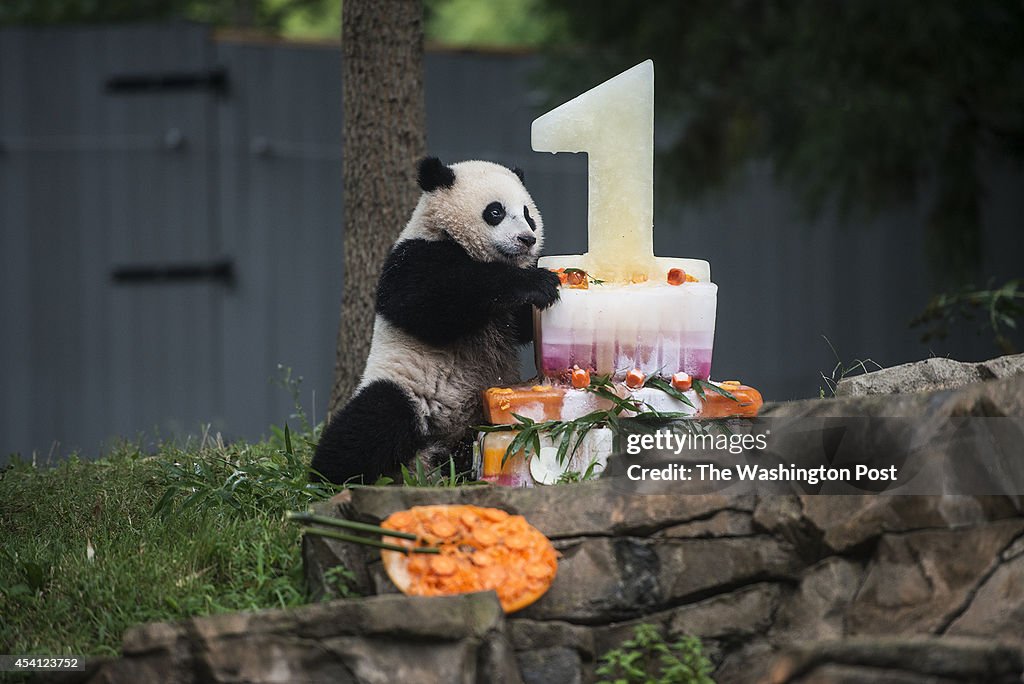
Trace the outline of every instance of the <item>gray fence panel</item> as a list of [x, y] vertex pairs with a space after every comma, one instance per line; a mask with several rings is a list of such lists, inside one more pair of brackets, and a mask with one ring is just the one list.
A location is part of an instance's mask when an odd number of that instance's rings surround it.
[[336, 49], [220, 43], [217, 47], [219, 60], [231, 73], [231, 94], [220, 110], [222, 185], [221, 215], [225, 249], [238, 263], [239, 281], [226, 303], [223, 331], [227, 399], [225, 418], [231, 434], [251, 437], [265, 433], [271, 423], [282, 425], [293, 409], [286, 393], [268, 381], [281, 363], [303, 377], [302, 400], [307, 412], [323, 413], [329, 396], [342, 283], [341, 101], [340, 56]]
[[[103, 135], [116, 146], [120, 138], [129, 152], [109, 161], [106, 187], [110, 216], [106, 226], [107, 267], [202, 263], [217, 257], [210, 214], [215, 182], [209, 160], [212, 91], [200, 89], [103, 95]], [[218, 416], [219, 355], [211, 337], [217, 333], [222, 285], [203, 282], [109, 285], [111, 399], [116, 409], [115, 433], [134, 437], [134, 431], [160, 432], [164, 437], [199, 432], [200, 425]], [[155, 27], [112, 32], [103, 39], [107, 76], [175, 72], [204, 72], [211, 67], [207, 33], [198, 27]], [[183, 142], [180, 147], [169, 144], [176, 136]], [[105, 151], [108, 158], [119, 152]]]
[[29, 36], [23, 32], [0, 33], [0, 164], [0, 308], [0, 368], [3, 372], [0, 387], [2, 406], [0, 413], [0, 429], [8, 441], [3, 448], [30, 445], [32, 437], [30, 421], [37, 398], [33, 390], [34, 369], [31, 364], [32, 339], [31, 335], [32, 313], [29, 283], [32, 266], [30, 262], [30, 234], [25, 219], [28, 202], [28, 175], [23, 167], [16, 167], [10, 140], [24, 138], [27, 134], [30, 104], [22, 94], [28, 91]]
[[[15, 46], [23, 57], [12, 86], [5, 85], [4, 109], [17, 112], [22, 105], [28, 111], [20, 130], [4, 126], [6, 191], [16, 208], [5, 221], [4, 232], [29, 242], [16, 252], [28, 268], [16, 291], [24, 292], [29, 307], [19, 315], [28, 331], [28, 354], [4, 348], [4, 367], [30, 368], [29, 376], [15, 375], [4, 393], [5, 412], [27, 396], [28, 416], [15, 407], [10, 447], [27, 453], [28, 446], [46, 453], [54, 440], [64, 453], [84, 444], [91, 452], [120, 435], [131, 437], [140, 431], [175, 435], [198, 431], [199, 423], [217, 415], [217, 350], [208, 337], [218, 319], [216, 287], [203, 284], [116, 286], [110, 279], [114, 266], [177, 263], [208, 259], [211, 247], [209, 213], [211, 180], [207, 156], [210, 93], [202, 92], [111, 95], [104, 88], [110, 75], [206, 69], [209, 47], [206, 30], [196, 27], [153, 26], [124, 29], [68, 29], [3, 31], [2, 44]], [[185, 140], [181, 149], [170, 149], [164, 143], [174, 130]]]

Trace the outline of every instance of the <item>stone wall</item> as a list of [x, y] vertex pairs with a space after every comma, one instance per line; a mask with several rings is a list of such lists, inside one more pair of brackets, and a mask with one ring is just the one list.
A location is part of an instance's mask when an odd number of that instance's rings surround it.
[[[1020, 681], [1024, 622], [1024, 498], [1012, 496], [779, 496], [767, 497], [638, 495], [625, 492], [610, 480], [568, 486], [522, 490], [496, 488], [348, 490], [323, 508], [329, 514], [375, 523], [399, 508], [432, 503], [471, 503], [521, 513], [552, 539], [562, 555], [555, 584], [539, 602], [508, 618], [508, 632], [526, 682], [590, 681], [598, 656], [630, 637], [637, 623], [657, 623], [670, 636], [686, 633], [700, 635], [715, 661], [717, 682], [851, 682]], [[764, 416], [926, 416], [935, 421], [954, 416], [1024, 416], [1024, 377], [1009, 378], [926, 393], [857, 396], [829, 401], [813, 400], [767, 406]], [[394, 592], [374, 552], [317, 538], [305, 541], [308, 579], [320, 591], [330, 593], [322, 578], [323, 569], [339, 562], [355, 570], [358, 589], [369, 594]], [[883, 371], [875, 380], [892, 381]]]
[[297, 609], [227, 614], [170, 623], [153, 623], [130, 629], [124, 637], [122, 659], [90, 663], [88, 672], [74, 674], [63, 681], [82, 681], [124, 684], [230, 682], [251, 682], [288, 684], [308, 682], [393, 684], [397, 682], [510, 683], [521, 681], [509, 642], [502, 610], [493, 592], [433, 599], [392, 595], [316, 604]]
[[1015, 377], [1024, 374], [1024, 354], [1015, 354], [977, 363], [956, 361], [952, 359], [938, 357], [883, 369], [871, 373], [843, 378], [836, 387], [837, 397], [915, 393], [957, 388], [967, 384]]
[[[354, 572], [353, 588], [369, 598], [336, 600], [296, 610], [224, 616], [144, 626], [127, 633], [123, 659], [94, 665], [85, 680], [100, 682], [140, 681], [159, 673], [164, 681], [330, 681], [591, 682], [599, 656], [629, 638], [638, 623], [654, 623], [669, 637], [689, 633], [701, 637], [716, 667], [716, 682], [826, 683], [1022, 682], [1024, 669], [1024, 501], [1020, 496], [816, 496], [636, 495], [607, 480], [535, 489], [480, 487], [433, 489], [396, 487], [350, 489], [322, 506], [320, 512], [376, 524], [393, 511], [423, 504], [468, 503], [519, 512], [551, 539], [562, 555], [556, 579], [546, 596], [519, 613], [503, 617], [492, 593], [427, 600], [396, 595], [375, 551], [315, 536], [303, 540], [307, 577], [320, 598], [330, 598], [335, 588], [324, 572], [341, 563]], [[926, 393], [805, 401], [765, 407], [765, 416], [922, 415], [937, 420], [952, 416], [1024, 416], [1024, 377], [1019, 376]]]
[[[976, 654], [970, 664], [977, 681], [1001, 681], [1003, 658], [1015, 683], [1021, 675], [1019, 646], [1024, 643], [1024, 523], [1020, 502], [1006, 497], [794, 496], [740, 499], [714, 495], [680, 497], [627, 495], [601, 480], [558, 489], [352, 490], [333, 501], [329, 512], [364, 521], [379, 520], [394, 510], [427, 503], [475, 503], [521, 513], [552, 538], [562, 555], [555, 584], [539, 602], [507, 618], [508, 632], [526, 682], [590, 681], [597, 657], [629, 637], [638, 622], [655, 623], [668, 635], [700, 635], [717, 665], [717, 682], [758, 682], [775, 672], [775, 681], [878, 681], [876, 671], [856, 680], [850, 672], [865, 667], [898, 670], [907, 682], [928, 681], [938, 675], [964, 679], [945, 665], [960, 662], [961, 651]], [[319, 538], [308, 538], [305, 549], [310, 581], [327, 593], [321, 571], [339, 561], [358, 570], [358, 589], [371, 594], [393, 592], [375, 553]], [[893, 666], [899, 654], [919, 649], [937, 654], [935, 664]], [[845, 679], [807, 679], [819, 667], [842, 665]], [[853, 638], [848, 650], [816, 650], [815, 642]]]

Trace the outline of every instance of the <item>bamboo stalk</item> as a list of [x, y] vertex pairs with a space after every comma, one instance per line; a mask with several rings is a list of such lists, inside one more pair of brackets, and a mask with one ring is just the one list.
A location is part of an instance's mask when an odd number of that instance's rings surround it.
[[440, 549], [436, 547], [407, 547], [384, 542], [371, 538], [345, 534], [328, 529], [307, 527], [303, 527], [302, 532], [308, 534], [312, 534], [348, 542], [370, 546], [403, 553], [427, 553], [436, 554], [440, 553]]
[[287, 520], [295, 522], [308, 524], [313, 523], [382, 535], [411, 540], [415, 541], [419, 538], [416, 534], [398, 531], [368, 524], [339, 518], [312, 514], [305, 512], [289, 512], [285, 515]]

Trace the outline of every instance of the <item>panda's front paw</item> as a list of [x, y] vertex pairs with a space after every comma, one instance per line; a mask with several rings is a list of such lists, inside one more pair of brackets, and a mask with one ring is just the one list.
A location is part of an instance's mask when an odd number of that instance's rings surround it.
[[559, 299], [560, 278], [554, 272], [541, 268], [531, 268], [525, 271], [525, 286], [523, 292], [523, 302], [532, 304], [541, 310], [547, 308]]

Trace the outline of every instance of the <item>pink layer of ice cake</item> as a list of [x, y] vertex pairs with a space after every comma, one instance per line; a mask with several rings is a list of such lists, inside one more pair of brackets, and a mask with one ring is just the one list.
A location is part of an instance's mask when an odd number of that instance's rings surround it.
[[716, 311], [717, 285], [709, 282], [685, 282], [677, 286], [661, 281], [630, 284], [596, 284], [584, 289], [561, 287], [560, 301], [539, 314], [537, 322], [537, 361], [540, 372], [546, 377], [557, 378], [576, 365], [621, 380], [629, 370], [638, 369], [647, 375], [669, 376], [681, 371], [701, 380], [710, 376]]

